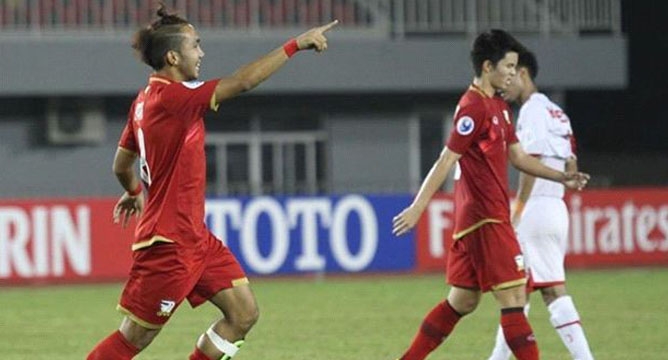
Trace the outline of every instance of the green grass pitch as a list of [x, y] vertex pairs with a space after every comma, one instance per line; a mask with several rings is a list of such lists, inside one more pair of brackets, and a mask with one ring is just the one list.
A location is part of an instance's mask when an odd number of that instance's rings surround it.
[[[252, 283], [261, 308], [260, 320], [247, 339], [246, 344], [235, 359], [308, 360], [393, 360], [405, 349], [426, 312], [443, 297], [447, 289], [440, 275], [402, 275], [395, 276], [331, 277], [323, 279], [255, 279]], [[83, 359], [91, 346], [118, 326], [121, 316], [114, 309], [121, 288], [121, 284], [18, 288], [0, 288], [0, 358], [4, 360], [57, 360]], [[668, 267], [570, 272], [568, 286], [578, 308], [595, 357], [603, 360], [668, 359]], [[453, 334], [429, 359], [485, 359], [491, 350], [498, 319], [498, 311], [491, 295], [487, 294], [477, 311], [460, 322]], [[207, 304], [195, 310], [183, 305], [149, 349], [136, 358], [142, 360], [187, 359], [196, 339], [219, 314], [212, 306]], [[530, 317], [544, 360], [569, 359], [567, 351], [550, 325], [545, 307], [535, 293]]]

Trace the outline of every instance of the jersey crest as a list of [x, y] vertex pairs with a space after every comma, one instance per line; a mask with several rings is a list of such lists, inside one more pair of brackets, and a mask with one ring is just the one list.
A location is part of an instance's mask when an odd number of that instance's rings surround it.
[[466, 136], [472, 133], [475, 127], [475, 124], [472, 118], [468, 116], [464, 116], [458, 120], [456, 125], [456, 129], [459, 134], [463, 136]]

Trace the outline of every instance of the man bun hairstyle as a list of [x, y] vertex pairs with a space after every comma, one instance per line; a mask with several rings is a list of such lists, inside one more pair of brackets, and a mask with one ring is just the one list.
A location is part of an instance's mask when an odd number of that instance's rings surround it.
[[526, 68], [529, 75], [532, 80], [535, 80], [538, 74], [539, 68], [537, 60], [534, 54], [530, 51], [525, 49], [519, 53], [517, 68], [522, 67]]
[[524, 47], [512, 36], [503, 30], [497, 29], [492, 29], [478, 35], [474, 41], [470, 56], [474, 71], [476, 76], [480, 76], [482, 72], [483, 63], [487, 60], [491, 61], [494, 66], [509, 52], [516, 52], [520, 53]]
[[191, 24], [185, 19], [175, 14], [168, 13], [164, 4], [165, 3], [161, 3], [157, 11], [158, 19], [144, 28], [136, 32], [134, 36], [132, 46], [138, 54], [142, 61], [155, 70], [160, 70], [166, 65], [165, 56], [169, 50], [179, 51], [183, 40], [182, 28]]

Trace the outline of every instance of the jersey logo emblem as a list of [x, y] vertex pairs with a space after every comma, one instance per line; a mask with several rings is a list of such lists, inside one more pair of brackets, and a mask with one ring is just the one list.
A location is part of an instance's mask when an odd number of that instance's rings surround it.
[[160, 311], [156, 313], [159, 316], [165, 317], [169, 317], [174, 309], [176, 304], [175, 301], [169, 300], [161, 300], [160, 305]]
[[144, 102], [139, 102], [135, 107], [134, 116], [134, 120], [137, 121], [141, 121], [143, 118], [143, 114]]
[[514, 256], [514, 259], [516, 263], [518, 271], [521, 271], [525, 269], [524, 259], [522, 254], [521, 254]]
[[498, 125], [499, 122], [497, 117], [495, 115], [492, 120], [492, 122], [496, 125]]
[[188, 81], [186, 82], [182, 82], [182, 84], [186, 87], [190, 89], [195, 89], [199, 87], [205, 83], [202, 81]]
[[457, 132], [461, 135], [465, 136], [471, 134], [475, 128], [475, 124], [472, 118], [467, 116], [464, 116], [458, 120], [456, 126]]

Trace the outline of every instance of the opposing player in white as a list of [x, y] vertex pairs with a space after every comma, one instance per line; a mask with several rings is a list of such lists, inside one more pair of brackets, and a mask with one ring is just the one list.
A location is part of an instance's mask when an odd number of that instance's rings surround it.
[[[529, 271], [531, 290], [539, 290], [550, 314], [550, 321], [575, 360], [589, 360], [593, 358], [581, 324], [579, 315], [570, 296], [566, 293], [564, 263], [569, 223], [568, 211], [563, 200], [564, 186], [558, 183], [539, 179], [521, 172], [517, 197], [512, 208], [511, 219], [516, 229]], [[519, 54], [517, 73], [505, 94], [505, 100], [522, 104], [517, 122], [517, 135], [525, 152], [540, 158], [543, 163], [557, 170], [576, 171], [575, 143], [569, 119], [562, 109], [537, 90], [534, 80], [538, 71], [537, 61], [533, 53], [526, 51]], [[497, 334], [495, 347], [489, 360], [509, 360], [511, 353], [500, 329]], [[528, 314], [529, 304], [524, 311]]]

